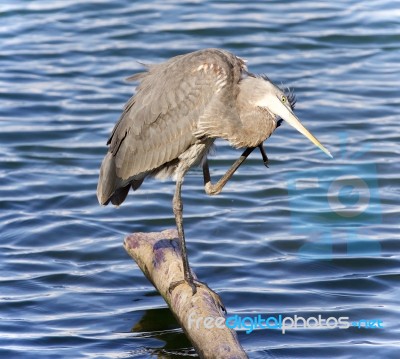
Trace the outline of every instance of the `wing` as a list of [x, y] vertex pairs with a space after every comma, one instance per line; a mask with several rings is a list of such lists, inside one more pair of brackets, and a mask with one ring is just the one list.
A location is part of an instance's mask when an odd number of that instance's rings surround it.
[[199, 138], [208, 134], [200, 128], [199, 123], [213, 113], [216, 121], [225, 117], [233, 116], [240, 77], [242, 72], [245, 68], [244, 62], [229, 52], [215, 49], [207, 49], [180, 56], [175, 57], [162, 64], [149, 66], [147, 72], [136, 75], [132, 78], [141, 80], [136, 95], [131, 98], [126, 105], [120, 119], [114, 129], [108, 142], [115, 166], [109, 166], [117, 173], [113, 174], [124, 181], [142, 173], [148, 172], [176, 158], [187, 149]]

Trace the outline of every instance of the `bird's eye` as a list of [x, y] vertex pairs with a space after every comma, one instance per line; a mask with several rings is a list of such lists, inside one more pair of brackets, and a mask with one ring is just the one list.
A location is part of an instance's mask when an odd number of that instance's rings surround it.
[[286, 101], [286, 97], [284, 96], [283, 95], [281, 99], [282, 103], [285, 103]]

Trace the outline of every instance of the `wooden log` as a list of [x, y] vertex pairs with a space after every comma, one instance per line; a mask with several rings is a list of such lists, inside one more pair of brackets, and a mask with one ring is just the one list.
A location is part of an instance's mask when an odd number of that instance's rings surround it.
[[191, 287], [185, 283], [176, 286], [170, 294], [169, 288], [172, 283], [183, 279], [183, 270], [177, 230], [166, 230], [162, 232], [146, 233], [135, 233], [125, 237], [124, 246], [128, 253], [133, 258], [145, 275], [160, 293], [166, 302], [200, 357], [201, 358], [231, 359], [248, 358], [238, 341], [236, 332], [225, 325], [225, 318], [224, 307], [218, 295], [205, 285], [197, 288], [197, 293], [193, 295]]

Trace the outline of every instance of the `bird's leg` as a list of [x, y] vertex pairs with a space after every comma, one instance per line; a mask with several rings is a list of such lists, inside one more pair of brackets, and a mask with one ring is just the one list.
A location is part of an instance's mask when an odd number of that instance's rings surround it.
[[176, 182], [176, 188], [175, 193], [173, 199], [173, 209], [175, 217], [179, 239], [180, 239], [180, 243], [181, 253], [183, 265], [184, 279], [182, 280], [171, 283], [169, 290], [170, 293], [179, 285], [186, 283], [192, 288], [193, 296], [197, 291], [197, 287], [202, 285], [208, 287], [207, 285], [201, 282], [196, 279], [194, 279], [190, 268], [186, 250], [185, 238], [183, 224], [183, 206], [181, 194], [181, 190], [183, 181], [183, 176], [179, 175]]
[[258, 147], [260, 150], [264, 164], [268, 169], [268, 167], [269, 160], [267, 156], [267, 155], [263, 146], [263, 143], [261, 143]]
[[225, 174], [220, 179], [216, 184], [212, 184], [211, 181], [207, 159], [205, 161], [203, 165], [203, 173], [205, 190], [208, 195], [215, 195], [220, 193], [225, 185], [239, 167], [246, 159], [254, 149], [256, 147], [248, 147]]
[[[176, 188], [175, 193], [173, 199], [173, 210], [177, 227], [178, 234], [180, 241], [181, 254], [183, 263], [184, 280], [192, 287], [193, 293], [195, 293], [196, 289], [193, 283], [193, 277], [191, 273], [188, 261], [186, 249], [185, 238], [183, 226], [183, 205], [181, 195], [181, 191], [183, 180], [183, 176], [178, 176], [176, 183]], [[181, 282], [175, 282], [171, 284], [170, 292]]]

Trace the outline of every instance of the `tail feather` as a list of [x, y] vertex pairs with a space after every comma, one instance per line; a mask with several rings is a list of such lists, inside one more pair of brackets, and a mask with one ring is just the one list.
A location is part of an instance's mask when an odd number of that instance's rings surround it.
[[131, 182], [132, 188], [135, 192], [139, 187], [140, 187], [143, 182], [145, 178], [145, 177], [142, 178], [137, 180], [134, 180]]
[[111, 197], [110, 200], [113, 205], [118, 206], [123, 203], [127, 196], [130, 188], [130, 184], [126, 185], [128, 186], [122, 187], [117, 189]]
[[141, 185], [146, 175], [142, 177], [136, 178], [129, 180], [123, 180], [117, 176], [114, 156], [109, 151], [103, 161], [101, 166], [97, 190], [97, 196], [98, 200], [101, 205], [106, 205], [110, 202], [114, 205], [118, 206], [123, 203], [127, 196], [131, 185], [135, 192]]
[[117, 179], [114, 159], [111, 153], [109, 151], [103, 160], [101, 165], [98, 183], [97, 190], [97, 196], [98, 200], [101, 205], [107, 205], [110, 201], [111, 198], [117, 187]]

